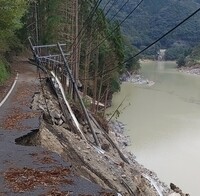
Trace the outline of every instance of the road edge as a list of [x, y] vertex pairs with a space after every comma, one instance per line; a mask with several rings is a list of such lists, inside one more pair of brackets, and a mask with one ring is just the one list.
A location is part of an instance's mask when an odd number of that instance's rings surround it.
[[15, 86], [18, 80], [19, 75], [18, 72], [13, 83], [8, 93], [7, 94], [0, 103], [0, 107], [2, 107], [2, 106], [6, 101], [14, 89]]

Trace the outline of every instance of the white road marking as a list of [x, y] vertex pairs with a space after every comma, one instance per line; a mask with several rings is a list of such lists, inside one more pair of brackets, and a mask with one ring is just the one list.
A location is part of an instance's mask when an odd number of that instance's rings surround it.
[[12, 92], [17, 82], [19, 74], [17, 72], [17, 75], [14, 82], [13, 83], [12, 87], [11, 88], [7, 94], [4, 98], [0, 103], [0, 107], [4, 104]]

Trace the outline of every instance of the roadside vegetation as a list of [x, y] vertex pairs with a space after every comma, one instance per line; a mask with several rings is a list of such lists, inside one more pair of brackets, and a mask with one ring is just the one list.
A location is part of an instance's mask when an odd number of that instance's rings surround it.
[[[67, 44], [67, 51], [72, 54], [68, 57], [68, 62], [72, 70], [72, 72], [78, 68], [78, 74], [76, 71], [75, 77], [79, 80], [82, 85], [82, 91], [84, 96], [88, 95], [94, 100], [107, 106], [110, 102], [112, 98], [112, 94], [120, 90], [120, 75], [127, 70], [131, 72], [140, 68], [138, 59], [131, 60], [125, 64], [123, 62], [129, 57], [134, 55], [137, 51], [133, 46], [126, 44], [124, 37], [122, 33], [118, 21], [109, 21], [105, 15], [104, 10], [99, 7], [94, 11], [93, 11], [97, 2], [96, 0], [89, 1], [85, 0], [84, 1], [64, 0], [57, 1], [53, 0], [46, 1], [42, 0], [37, 2], [38, 18], [38, 29], [39, 35], [38, 40], [39, 44], [50, 44], [59, 42]], [[35, 14], [36, 4], [33, 2], [29, 7], [25, 22], [28, 28], [26, 33], [37, 40], [37, 38], [34, 30], [35, 26], [30, 24], [35, 24], [36, 20]], [[94, 105], [92, 109], [95, 113], [99, 113], [99, 108]]]
[[[124, 64], [124, 61], [138, 52], [176, 24], [200, 5], [200, 2], [196, 0], [181, 2], [183, 1], [162, 0], [156, 1], [156, 6], [152, 6], [151, 1], [146, 1], [134, 12], [134, 21], [132, 16], [119, 28], [119, 23], [130, 11], [130, 7], [134, 7], [136, 3], [130, 0], [121, 12], [116, 16], [116, 20], [109, 20], [119, 9], [122, 3], [116, 2], [107, 16], [103, 4], [101, 8], [96, 9], [92, 16], [88, 19], [88, 15], [95, 6], [96, 2], [95, 0], [88, 1], [88, 0], [81, 1], [63, 0], [56, 1], [52, 0], [47, 1], [43, 0], [38, 1], [14, 0], [0, 0], [0, 63], [0, 80], [1, 84], [9, 75], [9, 73], [4, 58], [8, 63], [12, 56], [20, 52], [26, 43], [27, 38], [30, 34], [37, 42], [37, 32], [39, 44], [48, 44], [60, 42], [67, 44], [67, 50], [72, 52], [69, 58], [69, 62], [73, 68], [78, 63], [79, 68], [78, 77], [82, 85], [83, 94], [91, 96], [94, 100], [105, 103], [106, 106], [112, 98], [112, 94], [120, 90], [120, 75], [128, 70], [131, 74], [140, 68], [139, 58], [133, 58]], [[193, 65], [199, 63], [199, 56], [200, 47], [195, 45], [200, 42], [199, 36], [200, 22], [198, 15], [187, 23], [146, 51], [143, 57], [151, 58], [155, 59], [159, 49], [166, 48], [166, 60], [176, 60], [179, 67], [182, 66]], [[97, 112], [98, 108], [92, 108]], [[78, 6], [74, 6], [76, 1]]]
[[9, 77], [9, 73], [7, 68], [6, 63], [1, 60], [0, 61], [0, 85]]
[[[28, 1], [24, 0], [0, 0], [0, 47], [0, 56], [1, 68], [0, 81], [3, 82], [8, 76], [9, 72], [2, 59], [6, 59], [8, 63], [14, 55], [18, 54], [27, 43], [27, 37], [30, 36], [34, 39], [35, 43], [42, 44], [50, 44], [59, 42], [67, 44], [67, 50], [70, 54], [68, 61], [73, 71], [77, 69], [75, 78], [81, 82], [84, 96], [89, 95], [92, 99], [102, 103], [107, 106], [110, 102], [112, 98], [112, 94], [120, 90], [120, 75], [126, 71], [133, 72], [140, 68], [139, 59], [132, 59], [124, 64], [126, 59], [134, 55], [137, 51], [125, 38], [122, 33], [118, 21], [109, 21], [103, 9], [99, 7], [94, 11], [97, 0], [86, 0], [82, 1], [66, 0], [61, 0], [57, 1], [53, 0]], [[91, 109], [96, 113], [100, 110], [97, 106]]]
[[2, 83], [8, 78], [9, 74], [8, 63], [13, 54], [15, 54], [19, 51], [22, 46], [19, 39], [18, 38], [18, 32], [17, 32], [22, 26], [22, 24], [21, 19], [25, 12], [27, 7], [26, 0], [0, 0], [0, 52], [0, 84]]
[[180, 56], [180, 57], [177, 62], [178, 67], [186, 66], [188, 67], [192, 67], [192, 66], [196, 67], [200, 67], [200, 44], [198, 44], [198, 45], [190, 50], [189, 54], [187, 54]]

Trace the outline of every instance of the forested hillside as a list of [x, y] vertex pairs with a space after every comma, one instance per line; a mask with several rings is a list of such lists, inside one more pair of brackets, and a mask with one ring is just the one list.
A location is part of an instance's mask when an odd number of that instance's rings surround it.
[[21, 18], [24, 14], [26, 10], [27, 5], [25, 0], [0, 0], [0, 84], [9, 76], [7, 64], [5, 58], [9, 58], [11, 50], [16, 52], [19, 48], [21, 44], [16, 33], [16, 31], [22, 27]]
[[[123, 31], [127, 37], [131, 44], [135, 45], [137, 48], [141, 49], [154, 41], [192, 13], [193, 12], [200, 7], [200, 0], [144, 0], [141, 4], [126, 21], [123, 25]], [[179, 46], [183, 47], [193, 46], [200, 41], [200, 13], [196, 15], [165, 38], [161, 40], [158, 44], [147, 51], [148, 54], [155, 54], [158, 48], [169, 48]], [[125, 7], [123, 8], [117, 16], [118, 20], [124, 19], [138, 3], [140, 1], [133, 0], [129, 0]], [[124, 2], [119, 1], [115, 1], [109, 15], [111, 17], [120, 9]]]
[[[17, 51], [20, 47], [20, 43], [27, 44], [27, 39], [29, 35], [34, 39], [34, 44], [47, 44], [66, 43], [66, 53], [69, 53], [68, 62], [72, 70], [74, 77], [82, 90], [84, 96], [88, 95], [98, 102], [104, 102], [106, 106], [109, 100], [111, 100], [112, 94], [120, 89], [120, 76], [125, 70], [132, 71], [137, 70], [139, 67], [138, 59], [134, 59], [125, 63], [125, 59], [137, 52], [131, 45], [126, 45], [122, 35], [120, 27], [118, 22], [114, 20], [111, 23], [107, 18], [100, 6], [98, 5], [100, 1], [92, 0], [91, 1], [85, 0], [81, 1], [75, 0], [58, 0], [60, 1], [50, 0], [27, 1], [23, 0], [9, 1], [0, 0], [2, 12], [1, 13], [0, 23], [1, 27], [0, 36], [1, 49], [0, 50], [2, 57], [7, 57], [10, 51]], [[5, 66], [3, 66], [1, 73], [5, 73]], [[97, 108], [93, 108], [94, 111], [98, 110], [98, 106]], [[4, 63], [0, 62], [0, 66]], [[4, 77], [0, 75], [0, 79]]]

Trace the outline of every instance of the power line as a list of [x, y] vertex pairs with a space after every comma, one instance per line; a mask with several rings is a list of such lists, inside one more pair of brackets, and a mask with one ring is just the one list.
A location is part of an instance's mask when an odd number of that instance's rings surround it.
[[[120, 8], [112, 17], [109, 21], [108, 19], [108, 23], [110, 23], [113, 19], [114, 21], [114, 19], [118, 14], [126, 5], [129, 1], [130, 0], [127, 0]], [[118, 0], [117, 0], [115, 1], [114, 1], [112, 5], [109, 7], [112, 8], [113, 6]], [[93, 33], [97, 31], [99, 28], [95, 29], [95, 31]], [[108, 12], [104, 15], [105, 18], [106, 16], [108, 13]], [[108, 3], [106, 5], [110, 2], [109, 0]], [[103, 8], [102, 12], [104, 10]], [[92, 39], [91, 43], [93, 41]], [[109, 11], [111, 10], [110, 8]], [[97, 22], [97, 19], [96, 20]]]
[[133, 8], [135, 9], [132, 9], [130, 13], [115, 27], [113, 31], [111, 31], [111, 32], [108, 36], [104, 37], [104, 38], [92, 51], [85, 55], [86, 56], [87, 56], [93, 52], [105, 41], [112, 36], [113, 33], [127, 20], [133, 13], [140, 5], [144, 0], [142, 0]]
[[[197, 9], [197, 10], [183, 20], [174, 27], [167, 32], [159, 38], [146, 47], [144, 49], [137, 53], [133, 56], [124, 61], [122, 64], [125, 64], [132, 59], [138, 56], [145, 51], [165, 37], [176, 29], [188, 20], [200, 11], [200, 8]], [[102, 76], [110, 72], [111, 72], [116, 69], [119, 68], [119, 65], [111, 69], [106, 71], [107, 72], [102, 73], [101, 77]]]
[[83, 34], [89, 23], [93, 17], [96, 11], [100, 5], [103, 0], [99, 0], [99, 2], [98, 0], [91, 11], [83, 24], [83, 25], [78, 34], [74, 40], [74, 42], [70, 45], [72, 46], [74, 45], [76, 40], [79, 38], [79, 40], [82, 38]]
[[106, 17], [110, 11], [115, 4], [117, 1], [118, 3], [118, 0], [114, 0], [112, 4], [111, 3], [110, 7], [105, 14]]
[[102, 10], [103, 12], [105, 10], [108, 5], [112, 0], [109, 0], [105, 5]]
[[[106, 18], [106, 17], [111, 10], [112, 8], [116, 3], [117, 2], [119, 1], [117, 0], [113, 0], [114, 1], [113, 2], [110, 6], [106, 13], [104, 14], [104, 18]], [[112, 1], [112, 0], [109, 0], [103, 9], [101, 10], [102, 12], [103, 13], [108, 4]], [[95, 23], [97, 24], [98, 18], [99, 20], [100, 15], [98, 15], [94, 22]], [[98, 27], [94, 30], [93, 34], [100, 28]]]
[[129, 1], [130, 0], [127, 0], [116, 13], [117, 14], [114, 14], [110, 20], [107, 22], [110, 23], [118, 14], [126, 5]]
[[[141, 0], [131, 11], [124, 19], [120, 22], [108, 36], [105, 36], [103, 40], [91, 51], [84, 56], [85, 57], [86, 57], [94, 51], [106, 40], [110, 37], [111, 37], [112, 34], [126, 21], [133, 13], [140, 5], [144, 0]], [[83, 79], [86, 80], [90, 80], [88, 79]], [[92, 42], [94, 39], [91, 41]], [[101, 75], [103, 75], [102, 73]]]
[[174, 27], [159, 38], [145, 48], [136, 54], [132, 57], [131, 57], [122, 63], [124, 64], [128, 62], [130, 60], [136, 57], [145, 51], [158, 42], [169, 34], [184, 23], [199, 12], [200, 10], [200, 8], [198, 8], [198, 9], [186, 18], [183, 20], [178, 24]]
[[[105, 18], [107, 14], [108, 14], [112, 7], [118, 0], [114, 0], [107, 12], [104, 16]], [[78, 47], [79, 43], [81, 42], [81, 38], [82, 38], [84, 34], [82, 34], [78, 41], [74, 47]], [[102, 10], [102, 12], [106, 9], [107, 5], [113, 0], [109, 0], [106, 4]], [[96, 25], [98, 20], [100, 16], [99, 14], [93, 23], [93, 26], [95, 26], [95, 22], [96, 23]], [[96, 28], [93, 33], [94, 33], [100, 28]], [[89, 26], [90, 25], [92, 24], [90, 23], [89, 22], [91, 21], [88, 21]], [[85, 30], [87, 27], [87, 25], [85, 25]], [[74, 45], [75, 43], [74, 44], [75, 40], [72, 45]], [[77, 38], [74, 40], [78, 39], [78, 35]], [[97, 7], [98, 8], [94, 11], [97, 12], [95, 11], [99, 8]], [[84, 25], [83, 26], [84, 28]]]
[[[112, 4], [110, 6], [106, 13], [105, 15], [104, 13], [104, 17], [106, 17], [110, 11], [111, 9], [115, 4], [118, 0], [114, 0]], [[101, 11], [103, 12], [101, 13], [103, 13], [107, 6], [112, 0], [109, 0]], [[95, 27], [95, 22], [97, 25], [97, 22], [100, 16], [100, 14], [99, 14], [93, 23], [94, 23], [93, 27], [94, 25]], [[99, 27], [97, 26], [96, 30], [95, 28], [94, 31], [92, 33], [94, 34], [97, 30], [98, 32]], [[79, 45], [80, 42], [80, 38], [78, 43]], [[92, 39], [91, 43], [93, 41]], [[77, 45], [76, 46], [77, 48]]]
[[[129, 58], [122, 63], [122, 65], [125, 64], [130, 60], [138, 56], [145, 51], [158, 42], [172, 32], [188, 20], [195, 15], [200, 11], [200, 8], [199, 8], [190, 15], [183, 20], [174, 27], [168, 31], [159, 38], [146, 47], [144, 49], [137, 53], [133, 56]], [[98, 75], [100, 74], [96, 74], [100, 77], [101, 77], [113, 71], [121, 66], [121, 65], [118, 65], [109, 70], [105, 71], [102, 74]], [[85, 80], [89, 80], [93, 78], [87, 78], [89, 79], [85, 79]]]
[[[105, 18], [107, 14], [108, 16], [108, 14], [113, 6], [117, 3], [115, 2], [118, 2], [118, 0], [114, 0], [113, 2], [104, 16]], [[121, 11], [128, 2], [130, 0], [127, 0], [117, 12], [112, 18], [112, 21], [113, 20], [115, 16], [120, 12], [118, 11]], [[102, 12], [104, 11], [107, 6], [112, 0], [109, 0], [106, 4], [102, 10]], [[84, 36], [82, 35], [80, 39], [79, 38], [78, 43], [76, 43], [75, 47], [77, 47], [80, 42], [82, 37]], [[98, 15], [94, 22], [95, 24], [100, 16]], [[84, 56], [86, 56], [93, 52], [96, 48], [94, 49], [89, 53]], [[93, 33], [94, 33], [100, 28], [96, 28]], [[115, 31], [118, 27], [117, 27], [113, 30]], [[112, 31], [110, 36], [109, 34], [109, 38], [112, 34]], [[107, 38], [102, 42], [103, 43]], [[130, 16], [132, 13], [134, 12], [130, 13]], [[111, 20], [109, 21], [110, 23], [111, 21]], [[124, 22], [123, 20], [122, 24]], [[136, 8], [137, 10], [137, 5]], [[91, 41], [92, 42], [94, 39]], [[134, 9], [133, 11], [135, 11]], [[126, 21], [126, 18], [125, 19]]]

